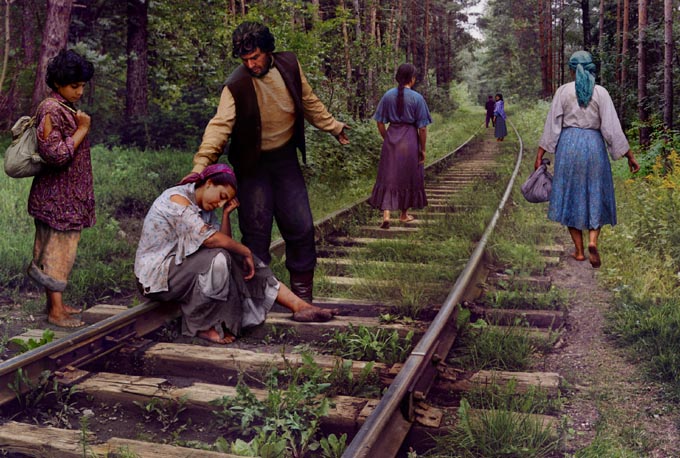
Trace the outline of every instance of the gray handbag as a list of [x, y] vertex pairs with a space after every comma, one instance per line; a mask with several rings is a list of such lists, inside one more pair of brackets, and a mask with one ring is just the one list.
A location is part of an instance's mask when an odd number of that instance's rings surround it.
[[526, 200], [532, 203], [537, 203], [549, 201], [552, 187], [552, 174], [548, 171], [547, 167], [550, 163], [550, 160], [544, 158], [541, 165], [535, 170], [521, 186], [521, 191]]

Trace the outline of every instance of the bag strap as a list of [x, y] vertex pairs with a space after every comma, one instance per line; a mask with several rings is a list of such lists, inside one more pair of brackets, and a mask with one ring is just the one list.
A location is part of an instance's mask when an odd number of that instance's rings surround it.
[[40, 108], [46, 101], [51, 100], [55, 101], [60, 105], [70, 111], [71, 113], [76, 114], [77, 111], [75, 110], [71, 107], [63, 103], [57, 99], [53, 97], [48, 97], [41, 101], [40, 103], [36, 109], [36, 112], [34, 116], [38, 114], [37, 113]]

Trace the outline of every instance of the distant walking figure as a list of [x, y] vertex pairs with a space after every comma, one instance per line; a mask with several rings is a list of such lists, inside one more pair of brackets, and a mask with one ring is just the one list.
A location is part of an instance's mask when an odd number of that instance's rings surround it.
[[406, 63], [399, 66], [395, 76], [398, 86], [387, 91], [380, 101], [373, 118], [383, 139], [381, 154], [376, 181], [369, 201], [370, 205], [383, 211], [382, 229], [389, 229], [390, 210], [401, 210], [400, 221], [407, 223], [415, 218], [407, 212], [408, 208], [424, 208], [427, 204], [424, 185], [424, 166], [426, 149], [427, 126], [433, 122], [424, 97], [412, 89], [416, 81], [416, 69], [414, 65]]
[[495, 127], [495, 123], [493, 119], [494, 115], [494, 113], [495, 103], [492, 95], [489, 95], [485, 105], [486, 112], [485, 127], [488, 129], [490, 121]]
[[503, 141], [505, 136], [507, 136], [506, 117], [507, 117], [504, 108], [504, 102], [503, 97], [501, 93], [497, 93], [495, 97], [494, 113], [493, 120], [495, 128], [495, 136], [498, 141]]
[[620, 124], [612, 99], [605, 88], [595, 84], [595, 65], [590, 54], [585, 51], [577, 51], [570, 57], [569, 66], [576, 81], [559, 86], [554, 96], [545, 124], [534, 166], [538, 168], [546, 151], [555, 153], [554, 172], [548, 215], [549, 219], [567, 226], [575, 247], [572, 257], [579, 262], [585, 260], [584, 244], [582, 230], [589, 230], [589, 261], [594, 268], [600, 267], [601, 259], [597, 246], [599, 234], [604, 224], [616, 225], [616, 213], [614, 188], [607, 148], [612, 159], [627, 158], [630, 171], [636, 173], [639, 167]]

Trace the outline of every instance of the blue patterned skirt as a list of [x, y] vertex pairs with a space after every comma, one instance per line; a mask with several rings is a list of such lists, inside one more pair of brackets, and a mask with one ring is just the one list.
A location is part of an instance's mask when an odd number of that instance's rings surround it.
[[575, 128], [564, 128], [561, 133], [555, 154], [554, 174], [548, 214], [548, 218], [566, 226], [583, 230], [588, 229], [596, 229], [606, 224], [616, 225], [615, 196], [611, 168], [604, 140], [599, 130]]

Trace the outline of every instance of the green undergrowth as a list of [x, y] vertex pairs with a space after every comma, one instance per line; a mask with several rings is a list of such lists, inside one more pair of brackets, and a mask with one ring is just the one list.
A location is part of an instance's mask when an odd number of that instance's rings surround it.
[[541, 310], [564, 310], [568, 303], [568, 299], [567, 294], [562, 291], [552, 287], [548, 292], [540, 292], [521, 290], [504, 290], [500, 289], [485, 292], [481, 299], [482, 303], [488, 306], [501, 309], [518, 309]]
[[391, 330], [387, 328], [370, 328], [363, 326], [355, 327], [351, 325], [345, 332], [337, 330], [328, 335], [325, 346], [335, 355], [352, 360], [369, 361], [377, 361], [389, 365], [405, 362], [413, 347], [413, 331], [409, 331], [404, 337], [400, 336], [397, 330]]
[[566, 400], [562, 397], [560, 393], [552, 394], [545, 389], [539, 387], [531, 386], [524, 391], [519, 389], [517, 381], [513, 379], [499, 385], [492, 379], [490, 384], [482, 387], [474, 388], [463, 395], [474, 409], [502, 409], [520, 412], [547, 415], [559, 415], [564, 406]]
[[504, 326], [500, 327], [490, 326], [481, 319], [473, 324], [466, 327], [457, 340], [448, 358], [449, 363], [457, 367], [464, 368], [469, 371], [488, 370], [525, 371], [532, 367], [534, 354], [536, 352], [538, 343], [528, 328], [519, 324], [515, 326]]
[[457, 422], [451, 433], [442, 437], [435, 438], [437, 445], [434, 449], [421, 456], [436, 458], [453, 456], [462, 458], [495, 457], [505, 456], [519, 458], [550, 458], [559, 448], [559, 436], [551, 425], [543, 423], [542, 419], [529, 413], [494, 408], [479, 410], [471, 408], [467, 400], [463, 399], [459, 408]]

